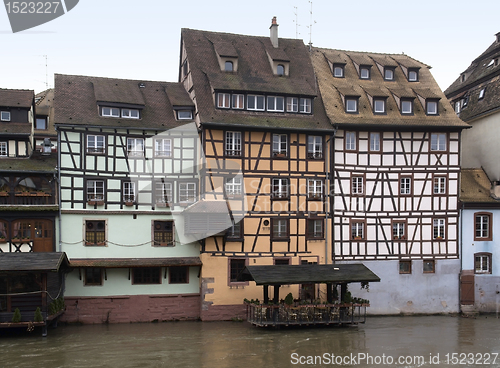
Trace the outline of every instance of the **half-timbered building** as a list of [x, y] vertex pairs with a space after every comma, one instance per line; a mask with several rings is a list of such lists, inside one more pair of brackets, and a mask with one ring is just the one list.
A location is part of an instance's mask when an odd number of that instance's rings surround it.
[[[238, 281], [238, 275], [246, 265], [264, 265], [329, 263], [332, 256], [325, 240], [329, 233], [326, 214], [329, 186], [327, 179], [330, 172], [329, 148], [333, 131], [326, 116], [316, 86], [315, 76], [307, 49], [301, 40], [278, 38], [278, 23], [273, 19], [269, 37], [260, 37], [182, 29], [179, 79], [196, 105], [196, 121], [200, 126], [206, 162], [203, 172], [202, 192], [211, 192], [211, 198], [203, 196], [209, 203], [217, 197], [230, 201], [229, 207], [234, 219], [228, 230], [201, 240], [201, 257], [203, 264], [201, 275], [202, 320], [226, 319], [238, 316], [244, 317], [244, 298], [262, 298], [262, 289], [248, 282]], [[276, 299], [283, 299], [290, 291], [294, 298], [312, 299], [326, 298], [326, 291], [313, 284], [302, 284], [282, 287]]]
[[460, 165], [460, 133], [467, 125], [458, 119], [430, 73], [428, 66], [405, 55], [394, 55], [312, 48], [311, 56], [327, 115], [335, 129], [332, 153], [332, 216], [333, 220], [332, 245], [332, 258], [335, 263], [364, 262], [382, 281], [361, 294], [371, 302], [370, 313], [394, 314], [399, 313], [445, 313], [458, 311], [458, 276], [460, 270], [458, 230], [458, 196]]
[[198, 243], [187, 244], [180, 241], [174, 215], [197, 200], [199, 188], [197, 162], [199, 155], [198, 130], [185, 128], [193, 122], [194, 105], [181, 84], [65, 75], [55, 75], [55, 120], [58, 133], [58, 145], [61, 191], [60, 205], [62, 222], [60, 248], [67, 253], [73, 270], [66, 278], [66, 320], [88, 323], [191, 319], [199, 318], [199, 275], [201, 266]]

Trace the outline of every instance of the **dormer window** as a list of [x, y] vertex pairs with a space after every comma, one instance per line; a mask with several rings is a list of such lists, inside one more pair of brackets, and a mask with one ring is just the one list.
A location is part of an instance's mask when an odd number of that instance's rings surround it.
[[193, 119], [193, 115], [192, 110], [177, 110], [177, 120], [191, 120]]
[[373, 103], [373, 107], [375, 115], [376, 114], [385, 114], [386, 112], [386, 99], [384, 98], [374, 98]]
[[8, 111], [1, 111], [0, 114], [0, 120], [3, 121], [10, 121], [11, 119], [11, 113]]
[[389, 81], [393, 81], [395, 80], [394, 76], [395, 68], [393, 67], [385, 67], [384, 70], [384, 80]]
[[277, 69], [277, 75], [279, 76], [281, 76], [285, 75], [285, 69], [284, 65], [280, 64], [278, 64]]
[[231, 95], [228, 93], [218, 93], [217, 103], [217, 107], [220, 108], [230, 108], [230, 99]]
[[232, 97], [232, 108], [235, 109], [244, 109], [244, 95], [242, 94], [233, 94]]
[[487, 88], [482, 88], [479, 93], [478, 100], [479, 100], [483, 99], [485, 94], [485, 89]]
[[411, 99], [401, 99], [401, 114], [406, 115], [412, 115], [413, 113], [413, 100]]
[[264, 96], [260, 95], [248, 95], [247, 98], [247, 109], [250, 110], [264, 111], [265, 109], [265, 101]]
[[344, 65], [340, 64], [334, 64], [333, 69], [333, 73], [334, 77], [339, 78], [343, 78], [344, 76]]
[[139, 110], [135, 109], [121, 109], [121, 112], [122, 118], [137, 119], [139, 119]]
[[104, 117], [120, 117], [120, 109], [118, 108], [106, 107], [102, 107], [101, 114]]
[[268, 96], [267, 99], [267, 111], [279, 112], [283, 112], [284, 110], [284, 97], [274, 96]]
[[299, 103], [299, 112], [302, 113], [311, 113], [312, 109], [312, 100], [309, 98], [300, 98]]
[[419, 75], [418, 74], [418, 69], [411, 69], [411, 67], [408, 71], [408, 81], [411, 82], [417, 82], [418, 80]]
[[231, 61], [225, 61], [225, 71], [228, 72], [233, 72], [233, 62]]
[[298, 112], [298, 100], [300, 100], [296, 97], [287, 97], [287, 112]]
[[360, 78], [363, 79], [370, 79], [370, 66], [360, 66]]
[[348, 113], [358, 113], [358, 97], [346, 97], [345, 100], [345, 111]]
[[434, 100], [426, 100], [426, 111], [427, 115], [437, 115], [438, 113], [438, 101]]

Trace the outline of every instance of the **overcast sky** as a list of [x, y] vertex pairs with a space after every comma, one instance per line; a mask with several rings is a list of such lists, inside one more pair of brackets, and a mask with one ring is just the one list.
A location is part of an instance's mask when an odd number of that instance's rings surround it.
[[100, 76], [143, 80], [178, 81], [178, 71], [181, 28], [185, 28], [260, 36], [268, 36], [272, 17], [277, 15], [280, 38], [302, 38], [308, 44], [312, 25], [312, 42], [314, 46], [336, 49], [385, 53], [404, 53], [432, 67], [431, 72], [442, 89], [446, 89], [495, 39], [495, 34], [500, 31], [500, 0], [478, 0], [474, 2], [462, 0], [421, 0], [413, 3], [392, 0], [368, 1], [313, 0], [312, 4], [307, 0], [258, 0], [237, 2], [197, 0], [174, 1], [170, 0], [80, 0], [77, 6], [65, 15], [33, 29], [13, 34], [5, 10], [0, 9], [0, 88], [34, 89], [36, 93], [44, 90], [46, 86], [53, 87], [55, 73]]

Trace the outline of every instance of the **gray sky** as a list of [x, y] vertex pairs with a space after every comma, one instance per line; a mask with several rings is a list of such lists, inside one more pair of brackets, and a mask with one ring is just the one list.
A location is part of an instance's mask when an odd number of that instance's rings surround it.
[[[48, 86], [53, 87], [53, 73], [100, 76], [144, 80], [178, 81], [178, 71], [181, 28], [262, 36], [268, 36], [272, 17], [277, 15], [280, 37], [289, 38], [302, 38], [307, 45], [312, 22], [312, 41], [314, 46], [336, 49], [388, 53], [404, 53], [432, 67], [431, 72], [443, 91], [495, 40], [494, 35], [499, 31], [500, 0], [478, 0], [473, 3], [463, 0], [422, 0], [411, 3], [393, 0], [367, 1], [313, 0], [311, 21], [311, 2], [307, 0], [257, 0], [242, 2], [233, 2], [189, 0], [178, 1], [166, 0], [81, 0], [75, 8], [63, 16], [33, 29], [13, 34], [5, 10], [0, 9], [0, 88], [34, 89], [36, 93], [44, 90], [48, 79]], [[46, 68], [44, 55], [47, 55], [48, 68]]]

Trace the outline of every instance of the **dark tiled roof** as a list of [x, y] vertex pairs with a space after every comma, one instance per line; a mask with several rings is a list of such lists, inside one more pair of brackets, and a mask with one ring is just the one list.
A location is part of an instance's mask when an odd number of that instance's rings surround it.
[[36, 101], [36, 115], [44, 116], [48, 117], [48, 124], [47, 129], [41, 130], [35, 130], [35, 134], [38, 135], [56, 136], [57, 134], [55, 130], [54, 119], [54, 90], [53, 88], [39, 93], [35, 96], [38, 101]]
[[[431, 74], [428, 66], [405, 55], [381, 54], [314, 48], [311, 55], [313, 65], [316, 72], [319, 87], [327, 114], [333, 124], [341, 126], [367, 126], [409, 129], [445, 128], [454, 129], [465, 128], [469, 125], [461, 121], [456, 115]], [[394, 72], [395, 80], [391, 81], [384, 80], [382, 67], [400, 65], [406, 67], [419, 68], [419, 78], [417, 82], [408, 82], [407, 78], [402, 67], [396, 67]], [[386, 105], [386, 114], [375, 115], [367, 94], [373, 97], [380, 96], [387, 96]], [[401, 115], [396, 98], [407, 97], [414, 98], [414, 115]], [[428, 116], [425, 111], [425, 107], [419, 97], [439, 99], [438, 106], [439, 116]], [[342, 96], [359, 96], [358, 113], [353, 114], [346, 113]], [[338, 62], [345, 59], [345, 78], [335, 78], [332, 73], [329, 62]], [[371, 75], [369, 80], [361, 80], [355, 65], [352, 61], [364, 65], [371, 65]]]
[[488, 203], [492, 204], [495, 203], [500, 205], [500, 200], [494, 199], [491, 195], [491, 182], [485, 172], [482, 168], [478, 168], [474, 169], [461, 169], [461, 179], [460, 184], [461, 188], [460, 193], [460, 201], [466, 204], [469, 203]]
[[[57, 102], [55, 106], [55, 118], [56, 124], [71, 125], [87, 125], [147, 129], [160, 129], [164, 130], [181, 126], [184, 122], [176, 121], [174, 111], [166, 92], [171, 86], [176, 92], [175, 99], [179, 99], [180, 89], [176, 88], [177, 83], [132, 80], [55, 74], [55, 98]], [[107, 118], [99, 116], [97, 105], [97, 101], [104, 101], [112, 103], [143, 105], [140, 119]], [[184, 92], [186, 101], [189, 98], [186, 91]]]
[[66, 268], [68, 265], [68, 260], [64, 252], [43, 252], [41, 253], [0, 253], [0, 272], [11, 272], [36, 271], [57, 272], [62, 268]]
[[[315, 77], [308, 50], [301, 40], [279, 38], [279, 48], [273, 48], [269, 37], [262, 37], [210, 32], [187, 29], [182, 29], [182, 42], [185, 47], [192, 79], [199, 118], [202, 124], [209, 123], [255, 127], [264, 127], [280, 129], [331, 129], [315, 84]], [[255, 93], [298, 96], [314, 98], [313, 115], [225, 110], [215, 108], [214, 90]], [[222, 72], [218, 61], [217, 52], [238, 58], [238, 70], [234, 72]], [[270, 62], [273, 58], [277, 60], [289, 60], [289, 76], [278, 76], [273, 74]]]
[[0, 90], [0, 106], [9, 107], [18, 107], [29, 108], [32, 106], [34, 98], [34, 91], [30, 90], [1, 89]]
[[57, 162], [57, 158], [52, 156], [47, 157], [39, 155], [41, 156], [33, 156], [30, 158], [4, 158], [0, 159], [0, 172], [26, 172], [49, 173], [56, 173]]
[[117, 268], [140, 267], [157, 267], [180, 266], [201, 266], [202, 263], [199, 257], [173, 257], [169, 258], [114, 258], [92, 259], [71, 259], [70, 264], [71, 267], [96, 267]]
[[0, 135], [10, 134], [23, 135], [30, 135], [32, 130], [32, 125], [29, 123], [7, 122], [0, 122]]

